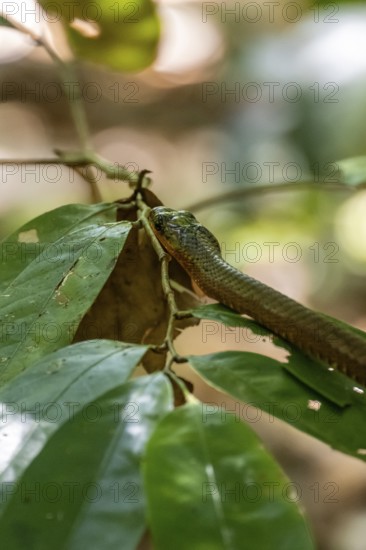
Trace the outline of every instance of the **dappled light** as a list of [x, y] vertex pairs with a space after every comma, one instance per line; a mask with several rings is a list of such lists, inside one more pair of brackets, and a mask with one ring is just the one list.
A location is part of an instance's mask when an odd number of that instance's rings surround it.
[[366, 412], [366, 156], [365, 152], [366, 8], [363, 3], [263, 2], [178, 0], [0, 1], [0, 265], [0, 492], [0, 530], [5, 549], [35, 548], [109, 550], [160, 550], [235, 549], [358, 550], [365, 538], [366, 446], [364, 424]]
[[[192, 4], [191, 6], [175, 4], [171, 5], [162, 5], [160, 11], [162, 17], [163, 33], [161, 45], [157, 59], [152, 67], [164, 81], [173, 85], [182, 85], [203, 81], [210, 73], [209, 69], [215, 64], [222, 59], [224, 52], [224, 39], [217, 25], [213, 22], [203, 23], [202, 18], [202, 10], [200, 5], [196, 6]], [[156, 82], [159, 86], [159, 78]]]

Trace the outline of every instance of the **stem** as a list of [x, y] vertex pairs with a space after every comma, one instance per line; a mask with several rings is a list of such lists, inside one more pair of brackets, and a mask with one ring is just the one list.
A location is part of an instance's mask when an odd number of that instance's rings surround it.
[[65, 85], [65, 82], [70, 81], [77, 81], [77, 77], [74, 66], [72, 62], [67, 63], [62, 60], [44, 38], [36, 34], [33, 30], [10, 18], [8, 19], [14, 27], [21, 32], [28, 35], [36, 44], [44, 48], [54, 63], [58, 66], [62, 83], [64, 87], [65, 93], [69, 103], [71, 113], [80, 142], [83, 151], [88, 151], [92, 149], [90, 141], [90, 134], [83, 102], [82, 99], [79, 87], [77, 93], [72, 96], [71, 95]]
[[[69, 94], [64, 82], [73, 81], [77, 81], [77, 76], [74, 62], [66, 62], [62, 60], [44, 38], [36, 34], [33, 30], [26, 27], [23, 24], [9, 18], [10, 21], [14, 28], [27, 35], [37, 44], [43, 47], [57, 67], [59, 68], [61, 79], [70, 108], [71, 115], [78, 135], [81, 147], [81, 151], [64, 152], [56, 150], [58, 157], [49, 159], [44, 158], [38, 159], [4, 159], [0, 160], [0, 164], [65, 164], [69, 166], [77, 166], [79, 167], [93, 164], [103, 172], [110, 179], [126, 181], [132, 184], [137, 184], [139, 175], [139, 172], [130, 172], [127, 168], [116, 163], [112, 164], [102, 157], [93, 151], [90, 141], [90, 133], [86, 116], [84, 105], [80, 91], [80, 87], [76, 87], [77, 93]], [[93, 194], [99, 197], [101, 196], [94, 183], [93, 190]], [[90, 178], [81, 173], [85, 180], [91, 183]], [[151, 180], [147, 179], [147, 183]]]
[[176, 351], [174, 344], [174, 326], [177, 318], [188, 317], [187, 312], [180, 312], [177, 306], [174, 292], [171, 286], [168, 267], [171, 258], [169, 254], [165, 252], [151, 227], [147, 217], [150, 209], [144, 201], [138, 192], [136, 199], [137, 206], [141, 213], [139, 219], [143, 227], [150, 239], [153, 247], [161, 263], [161, 282], [164, 295], [168, 304], [169, 314], [168, 325], [164, 342], [160, 349], [168, 349], [171, 356], [163, 371], [170, 372], [172, 363], [183, 363], [188, 362], [186, 358], [179, 355]]
[[81, 172], [81, 171], [80, 167], [74, 167], [74, 169], [89, 185], [92, 202], [95, 203], [102, 202], [103, 198], [100, 192], [95, 180], [86, 172], [86, 173]]
[[82, 151], [92, 151], [92, 147], [89, 127], [87, 119], [83, 100], [79, 86], [76, 87], [76, 92], [68, 91], [65, 85], [66, 81], [76, 82], [78, 81], [76, 72], [74, 62], [65, 63], [61, 59], [57, 57], [60, 72], [70, 107], [70, 111], [74, 122], [74, 125], [77, 131]]
[[197, 403], [199, 402], [195, 396], [190, 392], [182, 381], [174, 372], [170, 370], [171, 371], [167, 372], [168, 377], [169, 377], [178, 385], [182, 392], [186, 402]]
[[64, 164], [77, 166], [94, 165], [104, 173], [108, 179], [127, 181], [132, 184], [136, 184], [139, 176], [139, 172], [130, 171], [122, 165], [115, 163], [111, 163], [107, 160], [93, 151], [70, 152], [66, 152], [58, 150], [54, 151], [59, 155], [60, 159]]
[[[112, 164], [102, 157], [93, 151], [90, 138], [90, 133], [86, 115], [82, 96], [80, 91], [80, 87], [76, 87], [76, 91], [69, 91], [65, 83], [68, 82], [78, 81], [74, 62], [64, 62], [43, 37], [36, 34], [33, 30], [26, 27], [21, 23], [10, 18], [9, 19], [14, 28], [27, 35], [38, 45], [43, 47], [55, 64], [59, 69], [61, 79], [70, 108], [71, 114], [81, 147], [81, 151], [77, 152], [67, 152], [55, 151], [58, 156], [54, 159], [8, 159], [0, 160], [0, 164], [64, 164], [72, 166], [82, 166], [93, 164], [104, 172], [107, 177], [111, 179], [127, 181], [132, 184], [136, 184], [138, 180], [138, 172], [131, 172], [124, 167], [116, 163]], [[90, 179], [81, 174], [87, 180], [90, 184]], [[93, 191], [94, 195], [99, 194], [95, 189]]]
[[[87, 152], [64, 152], [57, 150], [54, 151], [60, 156], [52, 158], [30, 159], [0, 159], [0, 164], [56, 164], [65, 165], [73, 167], [81, 167], [90, 165], [94, 165], [98, 168], [105, 174], [107, 178], [116, 180], [127, 181], [133, 185], [137, 182], [139, 174], [138, 172], [131, 172], [124, 167], [124, 166], [117, 163], [112, 164], [107, 160], [91, 151]], [[80, 175], [86, 179], [87, 179], [82, 172]]]
[[234, 201], [240, 198], [244, 198], [253, 195], [267, 194], [273, 192], [278, 192], [296, 190], [300, 188], [303, 190], [312, 189], [319, 191], [334, 191], [353, 192], [357, 190], [357, 187], [351, 187], [341, 183], [325, 184], [317, 184], [310, 182], [287, 182], [289, 183], [271, 184], [266, 184], [244, 187], [240, 189], [221, 194], [217, 196], [202, 200], [187, 206], [184, 210], [193, 211], [198, 211], [225, 202]]

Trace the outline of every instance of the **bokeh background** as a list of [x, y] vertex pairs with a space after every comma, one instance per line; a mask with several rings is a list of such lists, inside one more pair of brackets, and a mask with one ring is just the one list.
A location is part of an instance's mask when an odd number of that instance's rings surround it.
[[[138, 73], [121, 74], [86, 62], [77, 69], [95, 149], [112, 162], [122, 163], [135, 170], [152, 169], [153, 190], [165, 204], [174, 208], [192, 207], [201, 221], [217, 235], [228, 262], [309, 306], [335, 316], [366, 330], [366, 191], [336, 190], [340, 176], [338, 161], [365, 154], [366, 74], [366, 7], [364, 3], [261, 2], [213, 2], [161, 0], [157, 3], [163, 29], [157, 59], [152, 66]], [[0, 28], [0, 158], [14, 161], [1, 165], [0, 200], [0, 236], [5, 235], [32, 217], [63, 204], [93, 200], [89, 185], [70, 168], [57, 165], [17, 164], [18, 159], [53, 158], [53, 149], [77, 150], [78, 142], [56, 67], [42, 49], [12, 29]], [[366, 546], [366, 464], [336, 452], [284, 424], [242, 407], [206, 386], [183, 367], [179, 371], [194, 382], [197, 395], [204, 400], [232, 408], [258, 432], [291, 478], [301, 489], [301, 501], [311, 521], [320, 550], [364, 550]], [[208, 336], [203, 326], [185, 331], [177, 342], [181, 353], [206, 353], [227, 349], [246, 349], [280, 357], [281, 352], [263, 343], [254, 345], [239, 333], [220, 330]], [[210, 206], [199, 207], [201, 200], [264, 183], [273, 185], [273, 191], [217, 201]], [[105, 180], [97, 174], [97, 184], [104, 201], [113, 200], [130, 194], [126, 183]], [[17, 16], [37, 32], [50, 32], [34, 19], [31, 2], [19, 2]], [[63, 47], [56, 29], [52, 29], [51, 41], [63, 56]], [[274, 189], [277, 183], [294, 183], [291, 190], [280, 193]], [[334, 185], [334, 190], [311, 190], [313, 185]]]

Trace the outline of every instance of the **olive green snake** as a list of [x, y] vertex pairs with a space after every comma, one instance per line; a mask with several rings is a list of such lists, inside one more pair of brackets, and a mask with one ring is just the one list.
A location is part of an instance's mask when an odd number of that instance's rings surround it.
[[361, 384], [366, 385], [366, 339], [351, 330], [333, 323], [331, 319], [304, 306], [283, 294], [234, 268], [222, 258], [219, 244], [216, 238], [187, 211], [177, 211], [164, 207], [154, 207], [149, 214], [149, 222], [155, 234], [167, 252], [177, 260], [206, 295], [216, 300], [240, 313], [246, 314], [278, 336], [293, 344], [308, 356], [322, 361], [332, 368], [336, 368]]

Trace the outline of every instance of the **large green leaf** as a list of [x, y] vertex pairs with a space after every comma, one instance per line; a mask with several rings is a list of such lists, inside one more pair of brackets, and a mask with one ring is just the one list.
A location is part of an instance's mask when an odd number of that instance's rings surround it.
[[[306, 356], [293, 346], [281, 339], [276, 337], [273, 341], [276, 345], [284, 348], [290, 352], [288, 362], [282, 364], [284, 368], [299, 380], [322, 395], [335, 404], [339, 406], [345, 406], [352, 403], [352, 396], [354, 393], [354, 388], [360, 385], [340, 371], [330, 370], [329, 365]], [[320, 313], [318, 314], [326, 320], [330, 321], [337, 327], [343, 329], [345, 333], [351, 332], [366, 340], [366, 333], [340, 320], [324, 314]]]
[[[271, 335], [271, 332], [254, 321], [247, 317], [243, 317], [233, 310], [219, 303], [201, 306], [191, 310], [193, 316], [199, 319], [204, 319], [219, 322], [231, 327], [239, 327], [245, 329], [249, 329], [254, 333], [260, 335]], [[214, 335], [217, 327], [217, 322], [216, 327], [213, 326], [212, 334]], [[208, 338], [210, 332], [208, 329], [206, 335]]]
[[[37, 454], [41, 451], [53, 434], [87, 404], [118, 385], [126, 381], [147, 350], [146, 346], [130, 346], [124, 343], [106, 340], [95, 340], [82, 342], [64, 348], [45, 357], [12, 380], [0, 390], [1, 419], [0, 428], [0, 438], [4, 442], [0, 455], [0, 486], [15, 482]], [[0, 498], [0, 514], [6, 502]]]
[[92, 2], [88, 0], [81, 0], [75, 3], [58, 0], [50, 2], [46, 0], [39, 0], [51, 19], [57, 15], [63, 18], [71, 46], [77, 56], [86, 60], [102, 64], [116, 70], [127, 71], [140, 70], [150, 64], [155, 58], [159, 36], [159, 22], [154, 4], [151, 0], [100, 0]]
[[165, 376], [160, 373], [137, 379], [117, 387], [92, 403], [58, 431], [41, 453], [32, 463], [8, 499], [8, 506], [0, 522], [2, 543], [7, 550], [18, 550], [25, 547], [29, 550], [78, 550], [85, 548], [96, 550], [135, 549], [145, 529], [144, 505], [145, 501], [140, 474], [140, 460], [147, 441], [156, 425], [173, 407], [171, 387]]
[[162, 420], [148, 443], [144, 464], [144, 475], [148, 506], [148, 515], [156, 550], [197, 550], [201, 549], [220, 550], [266, 549], [297, 550], [314, 548], [303, 517], [290, 497], [290, 484], [277, 465], [263, 448], [257, 437], [250, 429], [231, 414], [223, 414], [221, 410], [204, 418], [201, 405], [189, 404], [177, 409]]
[[[3, 249], [15, 251], [13, 255], [7, 257], [3, 264], [1, 278], [6, 282], [1, 284], [0, 293], [0, 319], [1, 325], [0, 354], [0, 380], [1, 384], [9, 380], [42, 356], [70, 343], [82, 318], [99, 293], [114, 267], [128, 235], [131, 226], [130, 222], [106, 223], [100, 222], [101, 208], [93, 207], [79, 222], [69, 214], [77, 214], [74, 208], [63, 210], [59, 209], [30, 222], [16, 233], [17, 243], [14, 235], [2, 243]], [[59, 230], [53, 229], [50, 234], [46, 231], [51, 224]]]
[[348, 395], [350, 406], [338, 406], [303, 384], [283, 369], [282, 363], [268, 357], [248, 352], [235, 352], [231, 351], [201, 356], [191, 356], [189, 360], [194, 369], [213, 386], [237, 398], [266, 412], [319, 439], [341, 451], [362, 459], [366, 460], [366, 433], [364, 427], [366, 412], [366, 395], [358, 388]]
[[112, 223], [116, 221], [116, 212], [118, 205], [106, 203], [92, 205], [72, 204], [63, 206], [38, 216], [25, 224], [10, 235], [0, 241], [0, 296], [4, 288], [20, 273], [24, 270], [26, 266], [43, 254], [47, 254], [47, 248], [52, 247], [52, 243], [75, 230], [94, 224]]
[[[197, 318], [210, 320], [202, 328], [204, 341], [208, 341], [211, 337], [220, 333], [220, 323], [245, 331], [240, 333], [240, 338], [244, 338], [246, 342], [256, 343], [257, 339], [249, 336], [250, 332], [260, 336], [265, 336], [273, 340], [274, 344], [285, 349], [289, 354], [288, 361], [280, 363], [282, 367], [305, 384], [338, 406], [344, 406], [351, 403], [355, 385], [354, 381], [338, 371], [330, 371], [328, 365], [322, 362], [304, 355], [300, 350], [288, 342], [274, 335], [269, 330], [250, 319], [242, 316], [230, 309], [220, 304], [213, 304], [193, 309], [192, 314]], [[319, 315], [347, 332], [351, 331], [366, 339], [366, 333], [338, 319], [319, 313]], [[228, 336], [224, 331], [221, 336]]]

